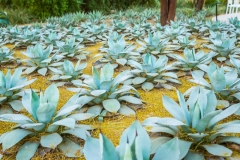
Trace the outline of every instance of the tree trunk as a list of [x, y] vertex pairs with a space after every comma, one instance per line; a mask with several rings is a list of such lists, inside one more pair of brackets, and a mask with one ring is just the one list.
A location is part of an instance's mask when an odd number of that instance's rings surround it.
[[176, 9], [177, 0], [160, 0], [161, 6], [161, 19], [160, 17], [161, 25], [163, 26], [167, 24], [172, 20], [174, 20]]
[[197, 0], [196, 4], [195, 5], [195, 11], [198, 12], [202, 10], [203, 9], [204, 1], [205, 0]]

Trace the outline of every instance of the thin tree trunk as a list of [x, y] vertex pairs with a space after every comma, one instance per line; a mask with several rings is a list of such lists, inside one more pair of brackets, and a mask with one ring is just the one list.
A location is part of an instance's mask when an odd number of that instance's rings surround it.
[[177, 0], [169, 0], [169, 7], [168, 20], [166, 21], [170, 22], [171, 20], [174, 21], [176, 10]]
[[197, 0], [197, 3], [195, 5], [195, 11], [198, 12], [202, 10], [203, 9], [204, 1], [205, 0]]
[[160, 9], [161, 14], [160, 21], [161, 21], [161, 25], [164, 26], [167, 24], [168, 16], [168, 0], [162, 0], [160, 1], [161, 5], [161, 11]]
[[171, 20], [174, 21], [175, 15], [176, 10], [177, 0], [160, 0], [161, 6], [161, 19], [160, 17], [161, 25], [163, 26], [169, 23]]

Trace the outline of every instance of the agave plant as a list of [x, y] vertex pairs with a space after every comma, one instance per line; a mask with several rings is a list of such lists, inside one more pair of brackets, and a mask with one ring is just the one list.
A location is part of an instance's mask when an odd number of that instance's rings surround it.
[[178, 36], [191, 36], [191, 35], [185, 27], [180, 25], [181, 24], [180, 20], [179, 22], [175, 22], [171, 21], [171, 26], [166, 26], [165, 29], [165, 33], [164, 31], [165, 36], [170, 38], [172, 41], [177, 39]]
[[[110, 39], [114, 42], [116, 43], [117, 42], [122, 40], [120, 39], [124, 39], [124, 34], [117, 34], [119, 33], [115, 31], [111, 33], [109, 33], [109, 34], [106, 38], [107, 40]], [[109, 47], [107, 42], [103, 44], [99, 49], [101, 52], [107, 52]]]
[[[235, 98], [240, 99], [240, 88], [239, 84], [240, 82], [240, 78], [238, 78], [238, 74], [236, 70], [234, 70], [224, 73], [224, 69], [223, 67], [219, 68], [216, 64], [212, 62], [209, 66], [203, 65], [201, 67], [207, 74], [208, 77], [211, 83], [208, 82], [202, 77], [203, 75], [198, 74], [198, 72], [193, 71], [191, 76], [195, 79], [188, 80], [194, 83], [202, 85], [205, 89], [210, 91], [213, 90], [219, 100], [232, 102], [236, 102]], [[192, 87], [185, 93], [186, 95], [190, 93], [196, 87]], [[226, 102], [226, 105], [230, 103]]]
[[235, 18], [229, 18], [229, 23], [235, 27], [236, 28], [240, 28], [240, 22], [237, 17], [233, 17]]
[[114, 70], [113, 66], [109, 63], [102, 68], [100, 74], [94, 66], [92, 69], [92, 77], [86, 78], [80, 86], [82, 88], [69, 88], [67, 89], [74, 92], [78, 92], [79, 95], [89, 101], [87, 105], [90, 107], [87, 112], [92, 113], [99, 115], [103, 109], [109, 112], [114, 113], [118, 112], [123, 115], [134, 115], [135, 113], [133, 109], [134, 105], [141, 105], [142, 101], [139, 99], [139, 95], [136, 89], [132, 86], [126, 85], [120, 87], [120, 83], [130, 78], [131, 74], [127, 71], [123, 71], [114, 78], [113, 79]]
[[107, 26], [106, 24], [94, 25], [90, 24], [92, 25], [88, 25], [87, 28], [86, 32], [90, 35], [88, 35], [89, 38], [87, 39], [93, 42], [95, 42], [105, 40], [105, 38], [103, 37], [105, 34], [105, 33], [108, 29], [107, 30]]
[[59, 41], [62, 37], [63, 35], [61, 33], [51, 32], [47, 35], [49, 36], [43, 36], [43, 38], [45, 42], [47, 45], [51, 45], [56, 46], [56, 41]]
[[22, 47], [26, 47], [30, 45], [33, 45], [39, 43], [40, 37], [41, 37], [39, 33], [39, 31], [35, 30], [30, 30], [29, 28], [25, 28], [27, 29], [24, 29], [21, 35], [18, 35], [19, 39], [15, 44], [14, 48], [15, 46], [15, 48]]
[[154, 17], [154, 15], [158, 14], [159, 13], [155, 10], [151, 9], [145, 9], [144, 11], [140, 13], [140, 16], [142, 16], [146, 18], [146, 19], [150, 19]]
[[[238, 54], [239, 48], [236, 48], [235, 45], [236, 41], [236, 37], [232, 37], [232, 38], [227, 37], [219, 35], [216, 38], [218, 39], [210, 39], [213, 44], [214, 45], [208, 45], [207, 47], [213, 50], [219, 54], [218, 58], [216, 59], [220, 61], [226, 61], [224, 60], [229, 59], [229, 55], [231, 55]], [[221, 39], [219, 39], [220, 37], [221, 36]]]
[[169, 82], [172, 82], [177, 84], [181, 84], [177, 79], [177, 75], [173, 72], [167, 72], [170, 70], [175, 68], [171, 66], [172, 65], [167, 66], [168, 58], [165, 56], [159, 56], [158, 60], [155, 56], [154, 56], [150, 54], [146, 54], [142, 56], [142, 59], [143, 63], [139, 63], [135, 61], [131, 60], [129, 62], [134, 69], [131, 72], [133, 76], [134, 77], [130, 79], [126, 81], [125, 80], [125, 84], [129, 84], [133, 85], [137, 87], [141, 86], [143, 90], [152, 90], [154, 87], [154, 83], [156, 87], [162, 87], [168, 89], [173, 89], [174, 87], [168, 84], [165, 83]]
[[72, 62], [68, 60], [64, 60], [64, 62], [62, 68], [60, 70], [58, 69], [53, 70], [54, 75], [49, 79], [53, 81], [57, 81], [59, 82], [55, 84], [58, 86], [61, 86], [67, 83], [72, 83], [74, 85], [79, 86], [77, 85], [82, 83], [82, 81], [80, 80], [82, 77], [82, 72], [85, 67], [86, 69], [87, 64], [86, 62], [82, 63], [81, 64], [81, 60], [78, 60], [78, 61], [75, 67], [74, 66]]
[[[177, 93], [178, 99], [180, 106], [173, 100], [166, 96], [162, 96], [163, 104], [166, 109], [174, 118], [169, 118], [151, 117], [146, 119], [143, 123], [144, 126], [149, 126], [147, 131], [156, 133], [157, 131], [159, 136], [152, 137], [152, 143], [151, 154], [155, 153], [153, 160], [164, 160], [168, 159], [175, 160], [183, 159], [187, 160], [206, 159], [208, 155], [216, 156], [220, 158], [230, 157], [232, 153], [230, 149], [224, 146], [224, 143], [239, 143], [240, 138], [226, 134], [229, 133], [240, 133], [240, 125], [239, 120], [219, 124], [220, 121], [230, 116], [240, 108], [240, 104], [235, 104], [224, 110], [216, 110], [217, 100], [213, 91], [211, 91], [206, 94], [200, 87], [196, 87], [190, 96], [187, 102], [185, 100], [183, 95], [178, 90]], [[207, 154], [203, 154], [205, 149], [209, 153]]]
[[13, 52], [9, 49], [7, 47], [3, 46], [4, 47], [0, 47], [0, 65], [4, 63], [6, 63], [10, 62], [14, 60], [14, 57], [12, 56], [14, 52]]
[[96, 24], [100, 23], [101, 20], [103, 20], [104, 16], [102, 12], [98, 11], [93, 11], [89, 13], [88, 14], [88, 18], [92, 24]]
[[110, 37], [109, 36], [108, 43], [109, 48], [103, 48], [102, 51], [106, 51], [108, 53], [106, 54], [98, 54], [94, 57], [98, 56], [102, 56], [103, 57], [99, 59], [100, 65], [96, 66], [98, 68], [107, 63], [111, 63], [114, 67], [115, 69], [119, 65], [123, 66], [127, 64], [130, 59], [135, 60], [137, 61], [140, 54], [136, 52], [132, 51], [137, 47], [133, 45], [127, 45], [125, 40], [124, 39], [123, 35], [122, 38], [118, 40], [115, 42], [113, 41], [115, 40]]
[[[117, 146], [115, 150], [115, 148], [113, 144], [106, 136], [101, 133], [99, 135], [99, 139], [94, 138], [89, 136], [86, 140], [83, 151], [86, 160], [130, 160], [137, 159], [148, 160], [150, 157], [150, 139], [147, 133], [141, 125], [137, 119], [133, 124], [124, 131], [121, 137], [119, 146]], [[97, 154], [92, 154], [92, 153], [96, 153]], [[143, 142], [145, 143], [140, 143]]]
[[133, 24], [135, 25], [132, 27], [131, 26], [127, 27], [125, 32], [127, 36], [127, 38], [126, 36], [127, 40], [131, 40], [136, 39], [143, 40], [143, 38], [146, 32], [143, 27], [142, 29], [141, 26], [137, 24]]
[[79, 42], [75, 42], [75, 37], [73, 36], [70, 38], [65, 40], [65, 42], [59, 41], [56, 42], [57, 47], [59, 48], [61, 53], [60, 55], [64, 57], [67, 57], [80, 59], [84, 59], [88, 58], [85, 56], [89, 53], [83, 50], [84, 46], [85, 45], [80, 45], [80, 43]]
[[112, 22], [114, 28], [112, 29], [115, 30], [118, 32], [121, 32], [126, 29], [126, 28], [128, 24], [126, 21], [116, 20], [114, 19]]
[[198, 69], [199, 65], [205, 64], [209, 64], [212, 60], [213, 57], [216, 56], [217, 53], [213, 52], [212, 51], [205, 54], [202, 50], [196, 53], [195, 54], [195, 49], [191, 49], [185, 48], [184, 51], [183, 57], [179, 55], [175, 54], [169, 54], [168, 56], [173, 58], [177, 60], [177, 62], [174, 62], [173, 65], [179, 67], [179, 69], [181, 69], [185, 71], [195, 70]]
[[147, 38], [144, 39], [145, 42], [144, 42], [137, 40], [137, 41], [141, 46], [142, 47], [138, 48], [138, 51], [145, 53], [150, 53], [155, 55], [162, 54], [164, 53], [162, 52], [164, 52], [166, 48], [166, 44], [168, 43], [169, 39], [170, 38], [164, 38], [164, 36], [161, 32], [157, 31], [159, 32], [154, 32], [153, 34], [149, 33]]
[[53, 47], [52, 45], [48, 46], [44, 51], [44, 49], [42, 45], [38, 43], [34, 46], [32, 46], [28, 47], [26, 52], [21, 52], [26, 56], [30, 58], [30, 59], [21, 60], [21, 62], [25, 62], [29, 67], [24, 67], [26, 68], [24, 72], [24, 74], [29, 74], [37, 70], [38, 73], [44, 76], [45, 76], [48, 70], [48, 69], [53, 70], [54, 70], [54, 67], [57, 66], [61, 65], [63, 63], [55, 63], [58, 61], [62, 59], [64, 57], [59, 55], [56, 54], [56, 52], [53, 56], [49, 57], [52, 51]]
[[185, 36], [178, 36], [177, 38], [178, 40], [179, 45], [180, 43], [181, 48], [192, 47], [194, 47], [196, 43], [196, 39], [190, 40], [189, 41], [189, 37]]
[[19, 111], [23, 108], [19, 99], [22, 95], [23, 87], [27, 86], [34, 82], [36, 79], [27, 80], [27, 77], [22, 77], [22, 70], [21, 68], [17, 68], [13, 74], [11, 76], [11, 72], [9, 69], [6, 75], [1, 71], [0, 72], [0, 103], [2, 106], [0, 109], [0, 113], [3, 114], [1, 113], [8, 112], [6, 113], [12, 112], [12, 109], [7, 106], [4, 105], [6, 104], [10, 104], [13, 109], [17, 111]]
[[14, 42], [18, 41], [18, 36], [22, 34], [21, 33], [22, 31], [18, 29], [18, 28], [17, 26], [11, 27], [13, 26], [8, 26], [8, 27], [4, 29], [2, 34], [4, 37], [5, 44], [6, 43], [16, 43]]
[[25, 93], [23, 97], [22, 104], [29, 114], [30, 118], [22, 114], [4, 114], [0, 116], [1, 121], [17, 123], [17, 127], [15, 127], [8, 132], [1, 135], [0, 140], [2, 147], [2, 153], [4, 154], [5, 151], [15, 145], [20, 141], [31, 137], [37, 137], [37, 140], [31, 141], [32, 140], [27, 141], [22, 145], [17, 154], [16, 157], [17, 160], [26, 159], [31, 159], [39, 147], [40, 143], [42, 147], [52, 148], [53, 149], [58, 148], [65, 156], [70, 157], [80, 157], [81, 153], [81, 146], [68, 138], [65, 135], [69, 134], [82, 139], [86, 139], [89, 134], [87, 130], [91, 130], [93, 128], [91, 126], [87, 125], [76, 124], [77, 121], [88, 119], [93, 117], [93, 114], [79, 113], [70, 113], [79, 108], [83, 107], [70, 100], [57, 112], [57, 106], [59, 98], [59, 92], [56, 86], [53, 84], [46, 89], [44, 94], [41, 92], [39, 97], [33, 90], [29, 93]]
[[188, 18], [186, 24], [187, 29], [191, 29], [189, 30], [193, 32], [198, 32], [199, 31], [201, 26], [202, 26], [202, 21], [198, 21], [193, 18]]
[[205, 22], [205, 26], [204, 27], [208, 28], [206, 30], [216, 31], [220, 31], [224, 28], [226, 27], [226, 23], [218, 21], [213, 22], [213, 21], [208, 20]]

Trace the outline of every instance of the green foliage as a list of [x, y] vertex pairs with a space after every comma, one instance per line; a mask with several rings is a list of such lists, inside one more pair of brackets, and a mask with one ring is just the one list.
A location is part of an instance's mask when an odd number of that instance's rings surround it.
[[65, 13], [70, 12], [75, 12], [79, 10], [81, 10], [80, 9], [82, 2], [81, 0], [27, 0], [29, 1], [21, 0], [12, 0], [12, 1], [5, 3], [3, 2], [5, 1], [0, 1], [0, 5], [1, 4], [7, 7], [20, 8], [28, 8], [27, 11], [39, 18], [42, 19], [44, 19], [51, 16], [59, 16]]
[[9, 25], [10, 23], [7, 13], [3, 12], [0, 11], [0, 27], [3, 27], [1, 26], [5, 27]]

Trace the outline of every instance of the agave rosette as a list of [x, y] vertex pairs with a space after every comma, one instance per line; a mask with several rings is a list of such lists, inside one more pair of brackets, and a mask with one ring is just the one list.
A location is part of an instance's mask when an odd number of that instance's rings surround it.
[[185, 36], [179, 36], [177, 37], [178, 41], [179, 45], [180, 43], [181, 48], [192, 47], [194, 47], [196, 43], [196, 39], [189, 40], [189, 37]]
[[97, 66], [98, 68], [107, 63], [111, 63], [114, 67], [115, 68], [119, 66], [120, 65], [122, 66], [127, 65], [129, 60], [135, 60], [137, 61], [139, 59], [140, 55], [139, 53], [134, 51], [134, 49], [137, 47], [134, 45], [127, 45], [126, 41], [124, 40], [124, 36], [122, 36], [119, 40], [115, 41], [110, 37], [109, 36], [108, 43], [108, 47], [110, 48], [102, 48], [102, 51], [106, 51], [108, 53], [104, 54], [98, 54], [94, 57], [101, 56], [103, 57], [99, 59], [100, 65]]
[[102, 68], [100, 74], [94, 66], [92, 69], [92, 77], [86, 78], [80, 86], [82, 88], [68, 88], [68, 90], [75, 92], [81, 97], [86, 99], [88, 101], [87, 106], [91, 108], [86, 109], [88, 113], [93, 113], [100, 116], [101, 111], [104, 110], [113, 113], [119, 112], [120, 114], [127, 115], [135, 115], [135, 111], [133, 109], [134, 105], [141, 105], [142, 101], [140, 100], [139, 95], [137, 91], [134, 87], [127, 85], [120, 86], [120, 82], [121, 83], [128, 79], [132, 76], [128, 71], [124, 71], [119, 74], [113, 79], [114, 70], [113, 66], [109, 63]]
[[58, 41], [64, 36], [60, 33], [54, 32], [50, 32], [46, 34], [48, 35], [47, 36], [43, 35], [42, 38], [44, 39], [44, 43], [47, 45], [53, 45], [56, 49], [56, 41]]
[[136, 50], [143, 53], [150, 53], [156, 55], [167, 53], [168, 52], [163, 52], [166, 50], [166, 46], [169, 41], [169, 38], [165, 38], [165, 37], [162, 33], [158, 31], [159, 32], [155, 32], [152, 34], [153, 33], [149, 33], [147, 38], [144, 38], [144, 42], [137, 40], [137, 42], [142, 46]]
[[[58, 148], [65, 156], [70, 157], [81, 157], [81, 146], [68, 138], [64, 136], [68, 134], [83, 139], [90, 135], [88, 131], [94, 129], [89, 125], [76, 124], [78, 120], [79, 121], [91, 118], [95, 115], [87, 113], [71, 113], [78, 108], [83, 107], [75, 102], [77, 102], [75, 97], [73, 97], [57, 112], [57, 106], [59, 98], [59, 92], [56, 86], [53, 84], [46, 89], [44, 95], [41, 91], [39, 97], [33, 90], [29, 93], [25, 93], [22, 100], [22, 104], [29, 114], [30, 118], [22, 114], [4, 114], [0, 116], [0, 121], [10, 122], [17, 123], [17, 126], [13, 128], [9, 131], [5, 133], [0, 136], [0, 141], [2, 145], [2, 153], [8, 149], [16, 145], [20, 140], [26, 139], [25, 142], [18, 151], [16, 157], [17, 160], [26, 159], [30, 159], [33, 157], [39, 146], [45, 147], [53, 149]], [[36, 136], [37, 140], [32, 141], [31, 138]], [[68, 148], [71, 147], [71, 150]], [[80, 101], [82, 100], [76, 99]]]
[[[86, 142], [84, 146], [83, 152], [86, 159], [89, 160], [93, 159], [96, 160], [124, 160], [137, 159], [141, 159], [146, 160], [150, 158], [150, 150], [151, 144], [150, 139], [147, 133], [141, 125], [137, 119], [135, 122], [124, 131], [121, 137], [119, 146], [115, 148], [113, 144], [106, 136], [101, 133], [99, 135], [99, 139], [91, 137], [87, 137]], [[96, 152], [96, 155], [91, 153]], [[140, 142], [145, 142], [143, 143]]]
[[83, 76], [82, 71], [86, 68], [87, 64], [86, 62], [82, 63], [81, 64], [81, 60], [78, 60], [78, 61], [74, 68], [74, 64], [70, 61], [65, 59], [62, 65], [59, 69], [52, 70], [52, 71], [54, 74], [49, 80], [53, 81], [57, 81], [56, 85], [59, 86], [61, 86], [70, 83], [76, 86], [77, 86], [82, 83]]
[[11, 62], [15, 59], [12, 55], [15, 53], [8, 48], [4, 46], [0, 47], [0, 65], [4, 63], [5, 63]]
[[[202, 75], [197, 72], [193, 71], [192, 74], [193, 79], [189, 80], [190, 81], [194, 83], [202, 85], [206, 90], [210, 91], [212, 90], [220, 101], [218, 102], [225, 101], [224, 103], [227, 105], [223, 106], [224, 107], [228, 107], [229, 103], [228, 101], [237, 103], [240, 98], [240, 78], [238, 78], [238, 74], [236, 70], [232, 70], [225, 73], [224, 69], [223, 67], [219, 68], [216, 64], [212, 62], [209, 66], [203, 65], [201, 67], [207, 74], [209, 81], [210, 82], [206, 81], [203, 77], [203, 73]], [[187, 95], [196, 87], [191, 87], [185, 94]]]
[[84, 45], [81, 45], [80, 42], [76, 42], [74, 36], [70, 36], [72, 37], [66, 39], [65, 42], [59, 41], [56, 42], [56, 44], [60, 51], [60, 55], [64, 57], [75, 58], [80, 59], [84, 59], [88, 58], [86, 57], [89, 53], [85, 51], [84, 50]]
[[176, 68], [171, 65], [167, 65], [168, 60], [167, 56], [159, 56], [158, 60], [155, 56], [154, 56], [150, 54], [144, 54], [142, 57], [142, 63], [141, 63], [131, 60], [129, 62], [134, 69], [130, 71], [133, 76], [132, 78], [124, 82], [124, 84], [129, 84], [133, 85], [137, 87], [141, 86], [143, 90], [151, 90], [155, 87], [162, 87], [168, 89], [174, 89], [174, 87], [170, 84], [166, 84], [170, 82], [170, 83], [181, 84], [181, 82], [177, 80], [178, 76], [173, 72], [168, 71]]
[[166, 26], [165, 29], [164, 34], [165, 36], [171, 38], [169, 39], [173, 41], [178, 39], [176, 38], [179, 36], [190, 36], [192, 35], [188, 32], [188, 28], [187, 30], [186, 27], [181, 25], [181, 21], [179, 21], [175, 22], [171, 21], [171, 25], [170, 26]]
[[26, 28], [24, 29], [23, 30], [22, 34], [18, 35], [18, 39], [16, 43], [15, 41], [15, 46], [14, 46], [15, 48], [22, 47], [26, 47], [30, 45], [34, 45], [38, 43], [39, 43], [40, 37], [41, 39], [41, 34], [39, 30], [36, 29]]
[[222, 62], [223, 61], [228, 60], [230, 55], [238, 56], [239, 48], [236, 48], [235, 44], [237, 40], [236, 41], [236, 37], [231, 37], [231, 39], [228, 35], [224, 34], [219, 34], [215, 33], [215, 36], [212, 32], [211, 36], [213, 37], [209, 40], [214, 44], [206, 45], [205, 46], [210, 49], [218, 53], [218, 57], [217, 60]]
[[129, 24], [125, 21], [114, 19], [112, 22], [113, 30], [118, 31], [116, 32], [121, 32], [125, 30], [128, 25]]
[[27, 86], [34, 82], [36, 79], [27, 80], [27, 77], [22, 77], [22, 68], [17, 68], [13, 74], [11, 76], [11, 70], [8, 70], [7, 74], [5, 76], [4, 74], [1, 70], [0, 73], [0, 103], [2, 106], [0, 109], [1, 114], [4, 113], [11, 113], [12, 111], [12, 109], [7, 106], [3, 105], [6, 104], [10, 104], [13, 109], [17, 111], [19, 111], [23, 109], [21, 102], [19, 99], [22, 95], [23, 90], [24, 91], [23, 87]]
[[1, 35], [3, 35], [5, 43], [16, 43], [14, 42], [18, 41], [18, 36], [21, 35], [22, 31], [23, 30], [19, 30], [17, 26], [11, 27], [13, 26], [8, 26], [8, 27], [3, 29], [3, 31]]
[[[186, 102], [181, 92], [177, 91], [177, 93], [179, 104], [167, 96], [163, 96], [163, 104], [166, 109], [174, 118], [148, 117], [143, 123], [144, 126], [148, 127], [147, 131], [161, 134], [154, 134], [159, 136], [152, 136], [152, 145], [151, 154], [155, 154], [152, 160], [179, 159], [206, 159], [210, 155], [224, 158], [232, 156], [232, 150], [224, 146], [224, 143], [234, 143], [239, 144], [240, 137], [230, 135], [226, 133], [240, 133], [240, 124], [239, 120], [219, 124], [218, 122], [230, 116], [240, 109], [240, 104], [235, 104], [224, 110], [217, 110], [217, 99], [213, 91], [211, 91], [206, 94], [200, 87], [196, 87]], [[204, 154], [203, 148], [209, 154]]]
[[198, 67], [202, 64], [209, 64], [212, 60], [213, 57], [216, 56], [217, 53], [213, 52], [212, 51], [205, 54], [202, 50], [195, 53], [195, 49], [191, 49], [185, 48], [184, 51], [183, 57], [179, 55], [175, 54], [168, 54], [168, 56], [173, 58], [177, 60], [177, 62], [174, 62], [173, 65], [178, 67], [180, 69], [186, 71], [194, 70], [199, 69]]
[[62, 64], [61, 62], [57, 62], [59, 61], [64, 57], [55, 53], [55, 54], [50, 57], [50, 55], [53, 49], [53, 46], [51, 45], [49, 46], [44, 50], [43, 46], [41, 44], [37, 44], [34, 46], [30, 46], [28, 47], [26, 52], [23, 52], [21, 53], [28, 57], [31, 59], [25, 59], [20, 61], [26, 63], [28, 67], [25, 67], [24, 74], [29, 74], [37, 70], [38, 73], [44, 76], [47, 74], [48, 70], [53, 70], [56, 68], [53, 68]]

